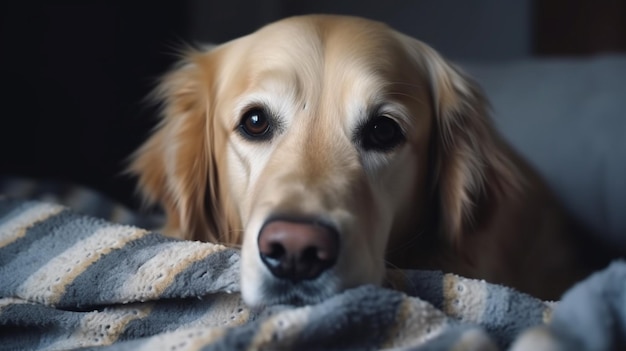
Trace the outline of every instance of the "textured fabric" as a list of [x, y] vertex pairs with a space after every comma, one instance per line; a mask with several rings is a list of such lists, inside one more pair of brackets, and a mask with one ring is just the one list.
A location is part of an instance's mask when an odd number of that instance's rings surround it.
[[596, 273], [583, 282], [576, 285], [564, 295], [558, 307], [554, 310], [552, 320], [549, 324], [532, 328], [525, 332], [517, 339], [512, 347], [513, 351], [531, 350], [538, 351], [558, 351], [577, 350], [586, 351], [609, 350], [626, 350], [626, 261], [616, 261], [603, 271]]
[[0, 194], [14, 198], [37, 200], [61, 204], [81, 213], [100, 218], [116, 223], [138, 226], [144, 228], [160, 228], [164, 222], [164, 215], [159, 211], [144, 211], [140, 214], [130, 210], [116, 202], [91, 189], [71, 183], [63, 183], [58, 181], [13, 177], [0, 174]]
[[390, 271], [389, 280], [405, 292], [370, 286], [349, 290], [317, 305], [304, 307], [276, 306], [252, 312], [242, 303], [239, 293], [239, 251], [207, 243], [174, 240], [149, 231], [76, 214], [61, 206], [41, 202], [0, 199], [0, 323], [2, 327], [0, 349], [62, 349], [110, 344], [121, 349], [151, 349], [184, 343], [188, 349], [200, 349], [205, 346], [228, 349], [259, 348], [362, 349], [427, 345], [431, 343], [453, 347], [460, 342], [478, 345], [506, 345], [524, 328], [542, 323], [551, 310], [550, 306], [540, 301], [506, 288], [442, 273], [422, 271]]
[[[554, 311], [554, 305], [501, 286], [434, 271], [388, 271], [388, 280], [395, 289], [365, 286], [346, 291], [316, 305], [302, 307], [274, 306], [252, 311], [243, 304], [239, 294], [239, 251], [218, 245], [176, 240], [135, 227], [110, 223], [103, 220], [76, 214], [60, 205], [0, 198], [0, 350], [60, 350], [100, 346], [118, 350], [195, 350], [292, 349], [304, 350], [335, 349], [494, 350], [507, 348], [519, 335], [524, 335], [517, 347], [527, 341], [550, 340], [553, 346], [583, 339], [595, 346], [599, 338], [611, 347], [624, 340], [624, 329], [626, 265], [622, 262], [614, 264], [609, 272], [593, 277], [581, 287], [592, 293], [570, 292]], [[598, 296], [609, 290], [614, 298], [602, 301]], [[597, 323], [608, 315], [615, 316], [610, 323]], [[584, 332], [589, 325], [596, 325], [593, 335]], [[559, 317], [546, 326], [553, 313]]]

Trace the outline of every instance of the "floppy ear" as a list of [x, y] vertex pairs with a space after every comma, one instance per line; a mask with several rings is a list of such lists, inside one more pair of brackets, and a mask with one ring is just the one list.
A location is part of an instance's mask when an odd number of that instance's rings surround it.
[[514, 197], [522, 188], [523, 182], [511, 157], [512, 152], [496, 131], [489, 114], [490, 107], [481, 89], [458, 69], [447, 62], [434, 50], [421, 42], [415, 42], [421, 65], [425, 70], [430, 84], [435, 118], [433, 142], [436, 172], [433, 180], [439, 198], [441, 227], [450, 242], [458, 245], [464, 233], [479, 225], [503, 196]]
[[164, 233], [185, 239], [219, 242], [229, 244], [238, 240], [232, 236], [237, 234], [232, 228], [234, 217], [226, 213], [227, 191], [221, 191], [217, 165], [216, 150], [218, 146], [213, 125], [212, 96], [212, 79], [215, 61], [210, 52], [189, 52], [178, 66], [164, 77], [152, 96], [162, 106], [161, 120], [152, 135], [134, 154], [128, 172], [138, 176], [138, 187], [147, 203], [161, 205], [166, 212], [167, 222]]

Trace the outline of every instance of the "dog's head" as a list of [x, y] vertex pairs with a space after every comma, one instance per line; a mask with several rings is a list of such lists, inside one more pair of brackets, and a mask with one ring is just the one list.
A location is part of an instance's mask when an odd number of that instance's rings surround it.
[[356, 18], [333, 16], [307, 16], [288, 19], [269, 25], [250, 35], [207, 50], [188, 52], [183, 63], [165, 77], [156, 95], [163, 104], [164, 117], [156, 132], [136, 154], [131, 170], [139, 175], [139, 185], [148, 200], [162, 204], [168, 214], [168, 229], [186, 238], [242, 245], [242, 293], [247, 304], [314, 302], [349, 287], [370, 283], [379, 284], [383, 280], [386, 249], [400, 245], [417, 234], [435, 212], [440, 221], [440, 230], [450, 242], [458, 241], [465, 228], [472, 223], [474, 207], [489, 185], [485, 180], [498, 171], [500, 179], [506, 179], [507, 161], [493, 144], [498, 142], [487, 118], [485, 101], [476, 87], [431, 48], [380, 23]]

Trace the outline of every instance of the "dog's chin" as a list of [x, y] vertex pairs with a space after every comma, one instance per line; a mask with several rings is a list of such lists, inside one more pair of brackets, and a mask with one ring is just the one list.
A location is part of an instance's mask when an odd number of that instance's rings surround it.
[[289, 280], [276, 278], [268, 274], [255, 286], [251, 286], [242, 281], [242, 293], [244, 301], [249, 307], [260, 307], [274, 305], [287, 305], [300, 306], [316, 304], [346, 289], [347, 288], [339, 284], [340, 280], [332, 271], [325, 272], [315, 279], [294, 282]]

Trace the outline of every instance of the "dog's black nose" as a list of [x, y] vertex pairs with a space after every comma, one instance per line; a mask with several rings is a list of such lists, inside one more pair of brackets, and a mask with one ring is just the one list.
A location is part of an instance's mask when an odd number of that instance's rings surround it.
[[324, 271], [333, 266], [337, 259], [339, 248], [338, 236], [335, 230], [325, 225], [312, 221], [301, 221], [273, 220], [266, 223], [260, 231], [258, 239], [258, 245], [262, 261], [276, 277], [293, 281], [309, 280], [317, 277]]

